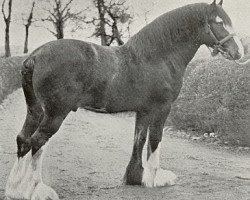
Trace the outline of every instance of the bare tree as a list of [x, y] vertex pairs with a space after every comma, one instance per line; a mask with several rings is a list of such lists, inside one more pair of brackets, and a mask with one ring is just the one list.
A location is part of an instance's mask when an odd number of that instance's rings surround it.
[[53, 3], [52, 8], [53, 9], [45, 9], [48, 13], [48, 17], [42, 19], [42, 21], [46, 21], [52, 23], [53, 27], [53, 29], [47, 28], [47, 30], [53, 34], [57, 39], [61, 39], [64, 38], [64, 31], [66, 23], [67, 22], [70, 20], [75, 20], [79, 18], [79, 19], [83, 18], [81, 16], [81, 14], [85, 11], [83, 10], [79, 12], [73, 12], [71, 8], [72, 8], [71, 5], [73, 1], [74, 0], [68, 0], [66, 4], [63, 4], [63, 0], [52, 0]]
[[5, 57], [9, 57], [11, 56], [10, 47], [10, 26], [11, 20], [12, 4], [12, 0], [8, 0], [8, 9], [7, 7], [8, 12], [6, 14], [5, 10], [5, 6], [6, 0], [3, 0], [2, 5], [2, 12], [5, 24], [6, 25], [5, 30]]
[[149, 5], [147, 9], [143, 9], [142, 12], [143, 10], [143, 15], [146, 26], [149, 22], [149, 16], [150, 14], [153, 10], [156, 4], [157, 3], [153, 1], [152, 3], [151, 1], [151, 5]]
[[111, 45], [115, 40], [119, 46], [120, 45], [124, 44], [122, 38], [124, 30], [121, 28], [123, 24], [127, 23], [127, 25], [126, 30], [129, 31], [129, 27], [132, 22], [132, 16], [129, 12], [129, 8], [125, 6], [125, 0], [119, 1], [121, 0], [93, 0], [93, 2], [98, 12], [98, 16], [93, 18], [89, 20], [84, 19], [84, 23], [91, 24], [95, 26], [95, 30], [92, 36], [99, 37], [101, 38], [101, 44], [105, 46]]
[[99, 28], [96, 30], [98, 35], [100, 35], [101, 39], [101, 45], [106, 46], [108, 42], [107, 40], [105, 26], [105, 11], [104, 0], [94, 0], [94, 3], [98, 10], [99, 18], [100, 19]]
[[[118, 27], [118, 23], [126, 23], [131, 17], [131, 15], [127, 13], [128, 7], [125, 7], [124, 5], [125, 1], [120, 2], [110, 1], [105, 7], [105, 9], [112, 20], [112, 26], [111, 24], [112, 32], [112, 33], [109, 39], [109, 46], [115, 39], [118, 45], [123, 45], [124, 43], [121, 38], [122, 31], [119, 31]], [[109, 22], [108, 25], [110, 25]]]
[[30, 12], [26, 21], [24, 25], [25, 27], [25, 36], [24, 49], [24, 53], [28, 53], [28, 41], [29, 33], [29, 29], [31, 25], [34, 21], [33, 20], [33, 14], [35, 5], [35, 1], [33, 1], [32, 4]]

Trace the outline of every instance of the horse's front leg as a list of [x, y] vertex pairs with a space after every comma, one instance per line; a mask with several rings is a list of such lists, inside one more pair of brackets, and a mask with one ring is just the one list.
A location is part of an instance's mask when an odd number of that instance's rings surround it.
[[147, 131], [149, 124], [151, 115], [147, 113], [143, 112], [137, 112], [136, 115], [135, 129], [134, 138], [134, 142], [132, 154], [130, 161], [127, 167], [126, 172], [124, 176], [124, 184], [129, 185], [141, 185], [142, 183], [143, 170], [142, 163], [142, 153], [143, 147], [145, 143], [147, 135]]
[[148, 146], [147, 159], [144, 166], [143, 180], [143, 184], [148, 187], [153, 187], [169, 185], [174, 185], [175, 183], [176, 178], [177, 178], [175, 174], [170, 171], [161, 169], [160, 166], [160, 152], [162, 137], [163, 130], [164, 124], [170, 111], [170, 105], [166, 105], [161, 109], [157, 112], [154, 118], [151, 122], [149, 128]]

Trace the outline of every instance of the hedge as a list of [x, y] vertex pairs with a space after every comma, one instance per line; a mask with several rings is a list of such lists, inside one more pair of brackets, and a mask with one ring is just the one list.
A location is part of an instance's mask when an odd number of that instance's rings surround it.
[[178, 129], [189, 131], [195, 131], [201, 134], [206, 133], [214, 132], [223, 140], [227, 140], [234, 144], [236, 143], [242, 145], [250, 146], [250, 103], [250, 65], [244, 66], [240, 66], [231, 61], [221, 58], [206, 60], [200, 60], [193, 62], [188, 66], [182, 89], [180, 94], [173, 106], [169, 118], [168, 123], [174, 126]]
[[21, 74], [20, 72], [23, 60], [28, 56], [18, 56], [16, 57], [11, 57], [6, 59], [4, 58], [0, 58], [0, 103], [6, 98], [8, 94], [10, 94], [17, 89], [21, 87]]

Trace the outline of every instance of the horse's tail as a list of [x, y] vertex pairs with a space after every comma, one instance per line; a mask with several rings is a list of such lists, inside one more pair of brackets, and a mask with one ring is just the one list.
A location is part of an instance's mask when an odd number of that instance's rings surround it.
[[26, 103], [28, 107], [29, 112], [33, 117], [34, 120], [36, 117], [37, 121], [43, 113], [43, 111], [42, 107], [37, 98], [34, 91], [33, 84], [33, 74], [35, 66], [35, 56], [30, 56], [23, 62], [23, 66], [21, 70], [22, 76], [22, 86], [25, 97]]
[[23, 62], [23, 66], [21, 70], [22, 76], [22, 86], [25, 97], [26, 102], [27, 106], [31, 107], [36, 104], [37, 104], [37, 100], [34, 92], [33, 85], [33, 79], [32, 81], [34, 69], [35, 63], [35, 57], [30, 56]]

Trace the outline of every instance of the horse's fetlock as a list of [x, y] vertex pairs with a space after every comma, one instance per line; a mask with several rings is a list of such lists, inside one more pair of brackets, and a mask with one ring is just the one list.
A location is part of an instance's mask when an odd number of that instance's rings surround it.
[[29, 151], [31, 147], [30, 137], [29, 139], [29, 137], [25, 137], [22, 133], [18, 135], [17, 135], [16, 139], [17, 147], [17, 154], [18, 158], [25, 156]]

